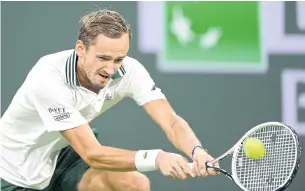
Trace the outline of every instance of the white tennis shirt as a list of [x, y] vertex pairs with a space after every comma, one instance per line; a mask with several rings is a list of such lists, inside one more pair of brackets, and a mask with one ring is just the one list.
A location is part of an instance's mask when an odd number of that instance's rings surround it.
[[125, 58], [122, 65], [107, 85], [97, 94], [90, 91], [80, 85], [77, 76], [76, 68], [77, 60], [77, 56], [74, 50], [67, 50], [45, 56], [40, 59], [31, 70], [20, 88], [17, 92], [8, 108], [2, 117], [0, 123], [1, 128], [0, 139], [0, 145], [1, 153], [0, 162], [1, 178], [15, 185], [29, 188], [42, 189], [48, 186], [53, 175], [58, 157], [61, 149], [69, 145], [67, 141], [62, 137], [59, 131], [73, 128], [82, 124], [88, 123], [105, 111], [126, 97], [134, 99], [137, 104], [141, 106], [149, 101], [166, 98], [159, 88], [156, 87], [154, 82], [144, 67], [136, 60], [130, 57]]

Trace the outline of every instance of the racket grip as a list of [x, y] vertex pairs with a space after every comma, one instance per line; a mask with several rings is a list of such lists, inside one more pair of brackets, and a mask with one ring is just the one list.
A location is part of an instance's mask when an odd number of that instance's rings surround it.
[[189, 168], [193, 169], [191, 168], [193, 168], [193, 163], [188, 163]]
[[[213, 164], [209, 162], [207, 163], [206, 164], [207, 169], [208, 168], [213, 166]], [[194, 165], [193, 163], [188, 163], [188, 166], [192, 169]]]

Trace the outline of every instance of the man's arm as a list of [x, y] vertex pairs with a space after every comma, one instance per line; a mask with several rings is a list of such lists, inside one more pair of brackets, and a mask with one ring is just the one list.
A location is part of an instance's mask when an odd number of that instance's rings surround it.
[[151, 101], [142, 106], [152, 119], [162, 128], [166, 135], [169, 141], [178, 149], [186, 154], [192, 159], [192, 151], [195, 146], [201, 145], [201, 144], [188, 124], [184, 119], [177, 115], [170, 105], [166, 99], [161, 99], [157, 100]]
[[136, 170], [135, 159], [136, 151], [131, 151], [117, 148], [109, 147], [101, 145], [95, 137], [93, 132], [88, 124], [84, 124], [74, 128], [62, 131], [61, 133], [69, 142], [73, 148], [88, 165], [93, 168], [114, 171], [132, 171]]
[[[125, 90], [124, 94], [130, 97], [135, 100], [137, 104], [143, 107], [151, 118], [162, 128], [169, 140], [177, 149], [183, 152], [191, 158], [192, 158], [194, 165], [193, 171], [198, 175], [207, 176], [207, 172], [205, 163], [214, 159], [203, 149], [198, 149], [194, 150], [197, 146], [201, 146], [200, 141], [196, 137], [194, 133], [186, 121], [184, 120], [176, 114], [166, 99], [160, 88], [157, 87], [149, 74], [142, 64], [136, 61], [131, 60], [130, 64], [127, 64], [131, 67], [126, 74], [129, 75], [128, 81], [124, 84]], [[194, 154], [192, 157], [192, 151], [195, 150]], [[180, 170], [181, 168], [185, 169], [185, 167], [180, 166]], [[215, 174], [213, 172], [209, 175]]]
[[169, 176], [180, 179], [183, 179], [187, 177], [187, 174], [194, 176], [192, 171], [188, 167], [186, 162], [182, 156], [171, 153], [165, 152], [159, 149], [151, 150], [147, 150], [131, 151], [123, 149], [115, 148], [111, 147], [103, 146], [98, 142], [88, 124], [84, 124], [72, 129], [61, 131], [61, 133], [69, 142], [73, 148], [89, 166], [93, 168], [111, 171], [133, 171], [137, 170], [143, 172], [155, 170], [159, 169], [164, 175]]

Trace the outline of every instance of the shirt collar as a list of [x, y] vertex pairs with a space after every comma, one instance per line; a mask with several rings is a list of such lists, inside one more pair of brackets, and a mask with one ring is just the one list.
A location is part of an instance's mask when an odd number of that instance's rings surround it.
[[[72, 85], [76, 86], [80, 86], [80, 83], [77, 74], [77, 63], [78, 57], [75, 50], [69, 55], [69, 56], [66, 61], [65, 72], [65, 82]], [[127, 72], [122, 64], [119, 69], [117, 71], [112, 77], [113, 80], [122, 77]]]

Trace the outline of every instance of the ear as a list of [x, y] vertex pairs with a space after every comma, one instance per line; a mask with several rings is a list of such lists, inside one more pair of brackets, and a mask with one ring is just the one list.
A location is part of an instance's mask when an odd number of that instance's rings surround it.
[[86, 49], [85, 46], [81, 40], [78, 40], [76, 43], [76, 48], [75, 46], [76, 53], [78, 57], [83, 57], [85, 53]]

